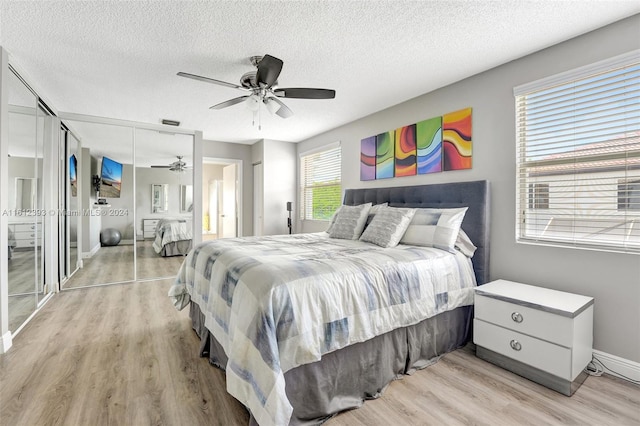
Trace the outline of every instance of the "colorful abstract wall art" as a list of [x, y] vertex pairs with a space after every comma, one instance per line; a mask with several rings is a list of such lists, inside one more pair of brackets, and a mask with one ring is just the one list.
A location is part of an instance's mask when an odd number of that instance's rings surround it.
[[436, 117], [422, 121], [416, 124], [417, 132], [417, 170], [418, 174], [425, 174], [439, 172], [442, 170], [442, 117]]
[[376, 179], [394, 178], [394, 131], [387, 131], [389, 132], [382, 133], [376, 136]]
[[376, 180], [376, 136], [372, 136], [361, 140], [361, 148], [360, 171], [360, 181]]
[[443, 171], [456, 170], [471, 169], [472, 165], [472, 135], [471, 108], [467, 108], [462, 110], [443, 115]]
[[395, 130], [395, 177], [406, 176], [411, 176], [416, 174], [416, 125], [412, 124]]
[[460, 110], [425, 120], [390, 131], [361, 139], [360, 176], [361, 181], [434, 173], [443, 171], [472, 169], [472, 107]]

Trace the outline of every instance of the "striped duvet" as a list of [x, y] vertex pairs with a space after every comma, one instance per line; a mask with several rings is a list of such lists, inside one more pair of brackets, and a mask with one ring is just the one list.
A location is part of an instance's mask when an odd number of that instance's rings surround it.
[[204, 243], [194, 248], [185, 259], [170, 294], [180, 309], [190, 300], [198, 304], [205, 317], [205, 324], [223, 347], [229, 359], [226, 369], [228, 392], [247, 406], [260, 425], [288, 425], [292, 409], [285, 392], [284, 372], [297, 366], [319, 360], [323, 354], [366, 340], [396, 328], [411, 325], [442, 312], [473, 303], [474, 275], [470, 259], [459, 253], [453, 254], [438, 249], [405, 245], [384, 249], [369, 243], [328, 238], [327, 233], [224, 239]]

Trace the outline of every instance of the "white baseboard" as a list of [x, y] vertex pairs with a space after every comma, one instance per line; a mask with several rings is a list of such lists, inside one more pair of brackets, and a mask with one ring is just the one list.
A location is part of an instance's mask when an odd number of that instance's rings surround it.
[[10, 331], [7, 331], [2, 337], [1, 341], [0, 342], [0, 354], [6, 353], [12, 345], [12, 335]]
[[597, 359], [603, 363], [605, 367], [604, 372], [611, 375], [627, 380], [640, 381], [640, 363], [629, 360], [613, 355], [599, 351], [593, 349], [593, 354]]
[[90, 252], [83, 252], [82, 254], [82, 258], [90, 258], [97, 253], [101, 246], [100, 245], [100, 244], [95, 245]]

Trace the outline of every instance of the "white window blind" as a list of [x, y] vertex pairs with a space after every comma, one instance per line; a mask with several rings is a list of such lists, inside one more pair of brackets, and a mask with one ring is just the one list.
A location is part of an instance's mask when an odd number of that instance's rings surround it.
[[341, 172], [341, 148], [339, 144], [335, 144], [322, 150], [300, 156], [300, 219], [305, 220], [329, 220], [333, 214], [342, 203]]
[[517, 216], [516, 237], [519, 242], [548, 244], [586, 248], [640, 253], [640, 105], [640, 50], [625, 55], [515, 88], [517, 152]]

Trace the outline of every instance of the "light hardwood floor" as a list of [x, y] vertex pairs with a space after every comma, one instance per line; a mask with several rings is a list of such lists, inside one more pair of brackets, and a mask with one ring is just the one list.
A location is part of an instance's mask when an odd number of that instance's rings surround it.
[[[74, 290], [56, 295], [14, 340], [14, 346], [6, 355], [0, 355], [0, 425], [246, 425], [249, 417], [242, 405], [225, 392], [224, 373], [197, 356], [199, 340], [190, 327], [187, 311], [176, 312], [166, 295], [172, 279]], [[589, 377], [573, 397], [569, 398], [505, 371], [476, 358], [469, 348], [446, 355], [437, 364], [391, 384], [380, 399], [366, 402], [362, 408], [340, 414], [325, 424], [330, 426], [373, 425], [581, 425], [640, 425], [640, 387], [610, 376]]]

